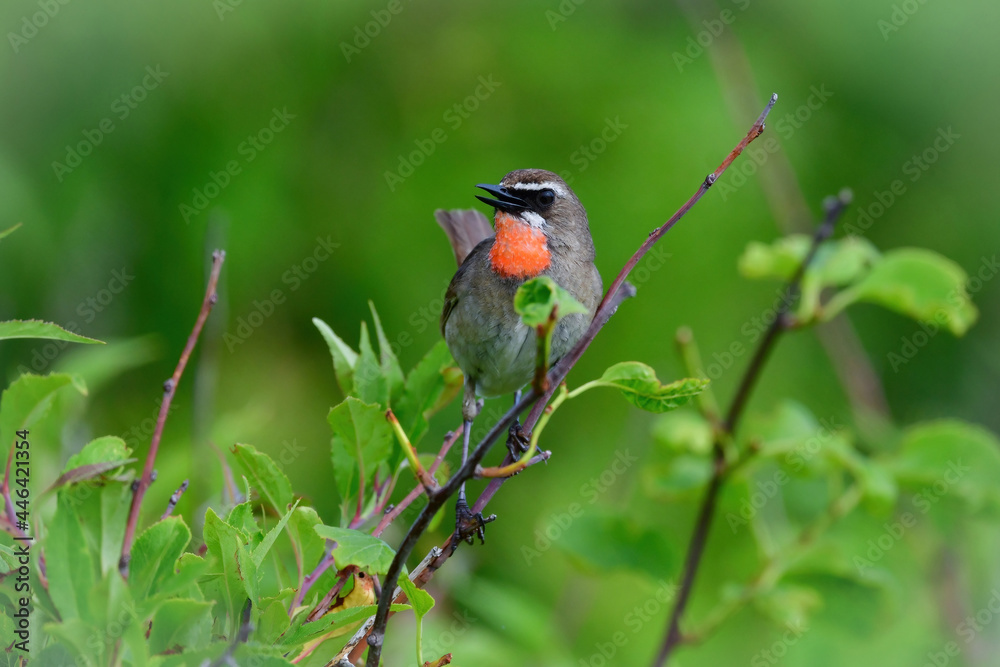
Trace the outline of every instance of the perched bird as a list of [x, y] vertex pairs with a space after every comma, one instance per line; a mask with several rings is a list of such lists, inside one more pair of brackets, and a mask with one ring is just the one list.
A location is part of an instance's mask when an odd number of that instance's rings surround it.
[[[452, 354], [464, 374], [463, 419], [463, 463], [467, 460], [471, 425], [481, 407], [480, 398], [519, 392], [533, 377], [536, 360], [535, 332], [524, 325], [513, 306], [514, 293], [526, 280], [546, 274], [588, 308], [589, 315], [573, 314], [562, 319], [554, 330], [551, 348], [551, 364], [567, 353], [587, 329], [603, 293], [602, 280], [594, 263], [595, 251], [585, 209], [569, 186], [556, 173], [538, 169], [523, 169], [508, 173], [498, 185], [477, 185], [493, 197], [476, 196], [495, 209], [494, 232], [486, 218], [474, 210], [436, 211], [435, 216], [451, 241], [459, 267], [446, 292], [440, 328]], [[483, 538], [483, 516], [470, 513], [463, 485], [459, 492], [456, 510], [456, 538], [472, 542], [474, 533]]]

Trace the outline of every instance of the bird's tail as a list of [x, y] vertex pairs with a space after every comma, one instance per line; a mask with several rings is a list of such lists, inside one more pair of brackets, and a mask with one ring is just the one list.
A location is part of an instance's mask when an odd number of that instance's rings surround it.
[[472, 209], [465, 209], [447, 210], [439, 209], [434, 212], [435, 218], [447, 235], [452, 246], [458, 266], [462, 264], [465, 258], [481, 241], [494, 235], [494, 231], [488, 219], [479, 211]]

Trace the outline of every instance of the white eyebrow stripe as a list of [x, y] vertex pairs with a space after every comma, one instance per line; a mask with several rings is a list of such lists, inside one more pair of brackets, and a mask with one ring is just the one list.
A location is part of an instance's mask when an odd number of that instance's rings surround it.
[[535, 183], [528, 183], [520, 182], [507, 187], [511, 190], [521, 190], [536, 191], [546, 189], [552, 189], [560, 195], [562, 196], [566, 196], [567, 192], [565, 188], [558, 183], [545, 181], [547, 182]]

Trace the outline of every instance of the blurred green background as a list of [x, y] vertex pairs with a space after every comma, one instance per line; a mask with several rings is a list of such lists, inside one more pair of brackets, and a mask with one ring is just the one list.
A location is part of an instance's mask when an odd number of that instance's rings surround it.
[[[586, 206], [606, 284], [643, 239], [681, 204], [742, 136], [771, 92], [781, 95], [769, 125], [781, 151], [753, 169], [746, 155], [659, 246], [663, 261], [643, 266], [638, 297], [624, 305], [569, 378], [578, 385], [620, 359], [644, 360], [664, 378], [681, 377], [672, 338], [679, 325], [692, 326], [707, 362], [724, 365], [731, 343], [750, 344], [743, 326], [774, 303], [774, 287], [740, 279], [735, 260], [749, 241], [775, 239], [780, 224], [809, 222], [800, 210], [769, 201], [763, 178], [799, 196], [817, 216], [822, 198], [850, 186], [856, 197], [844, 223], [862, 224], [878, 248], [924, 245], [987, 277], [973, 294], [982, 319], [963, 340], [936, 334], [902, 365], [889, 362], [920, 329], [912, 320], [862, 305], [851, 315], [899, 424], [953, 415], [999, 431], [1000, 281], [992, 281], [1000, 236], [993, 190], [983, 185], [996, 171], [1000, 6], [985, 3], [851, 2], [832, 4], [731, 2], [683, 5], [647, 2], [371, 3], [39, 3], [16, 0], [0, 8], [8, 45], [0, 66], [6, 102], [0, 109], [0, 228], [25, 225], [0, 245], [0, 319], [41, 317], [111, 343], [105, 351], [62, 349], [36, 340], [0, 345], [0, 366], [8, 382], [22, 368], [43, 372], [95, 363], [87, 355], [110, 354], [124, 366], [112, 380], [91, 376], [86, 416], [50, 447], [66, 456], [92, 436], [118, 433], [144, 453], [164, 378], [169, 377], [197, 312], [212, 247], [227, 249], [220, 301], [178, 394], [148, 504], [159, 506], [186, 475], [195, 482], [179, 508], [192, 522], [216, 495], [223, 479], [212, 447], [249, 442], [281, 459], [295, 487], [332, 523], [338, 514], [329, 468], [327, 410], [340, 400], [326, 346], [309, 320], [320, 316], [352, 344], [373, 300], [406, 368], [437, 340], [441, 295], [454, 270], [452, 252], [432, 216], [433, 209], [477, 206], [474, 186], [527, 166], [563, 173]], [[522, 475], [497, 495], [486, 548], [462, 549], [434, 581], [440, 602], [427, 631], [462, 664], [647, 664], [661, 638], [667, 610], [662, 604], [634, 633], [627, 614], [655, 597], [656, 578], [619, 572], [582, 573], [556, 548], [527, 563], [522, 548], [572, 503], [587, 499], [583, 487], [626, 450], [643, 459], [651, 447], [651, 419], [608, 392], [592, 392], [564, 407], [545, 435], [553, 460]], [[899, 548], [897, 603], [885, 617], [851, 623], [853, 601], [840, 599], [779, 659], [789, 665], [918, 664], [950, 638], [954, 628], [935, 593], [937, 572], [917, 565]], [[786, 336], [766, 372], [750, 407], [766, 411], [789, 395], [825, 418], [850, 422], [851, 412], [832, 365], [815, 335]], [[680, 555], [688, 536], [697, 495], [653, 505], [634, 494], [639, 465], [605, 488], [589, 511], [625, 507], [661, 529]], [[754, 663], [782, 634], [748, 609], [705, 644], [681, 654], [681, 665]], [[746, 578], [756, 549], [748, 532], [735, 539], [722, 521], [712, 537], [692, 610], [697, 619], [730, 581]], [[1000, 578], [997, 535], [974, 526], [958, 558], [958, 599], [972, 611], [983, 606]], [[714, 380], [716, 394], [727, 401], [748, 359], [744, 354]], [[435, 421], [421, 448], [430, 451], [459, 419], [457, 404]], [[730, 102], [733, 79], [756, 95], [749, 114]], [[629, 638], [607, 663], [599, 648], [620, 630]], [[753, 78], [729, 68], [741, 44]], [[969, 649], [950, 664], [996, 664]], [[996, 645], [1000, 622], [980, 637], [979, 649]], [[887, 207], [885, 193], [898, 178], [906, 187]], [[447, 533], [440, 529], [420, 546], [423, 552]], [[664, 566], [663, 581], [676, 578], [677, 564]], [[935, 159], [921, 170], [913, 156]]]

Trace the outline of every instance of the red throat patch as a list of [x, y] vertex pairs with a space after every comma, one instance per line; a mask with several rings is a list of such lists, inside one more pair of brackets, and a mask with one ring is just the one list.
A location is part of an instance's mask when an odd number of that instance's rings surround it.
[[495, 272], [504, 278], [528, 278], [536, 276], [550, 266], [551, 257], [543, 232], [501, 211], [497, 211], [495, 219], [495, 240], [489, 254], [492, 267]]

